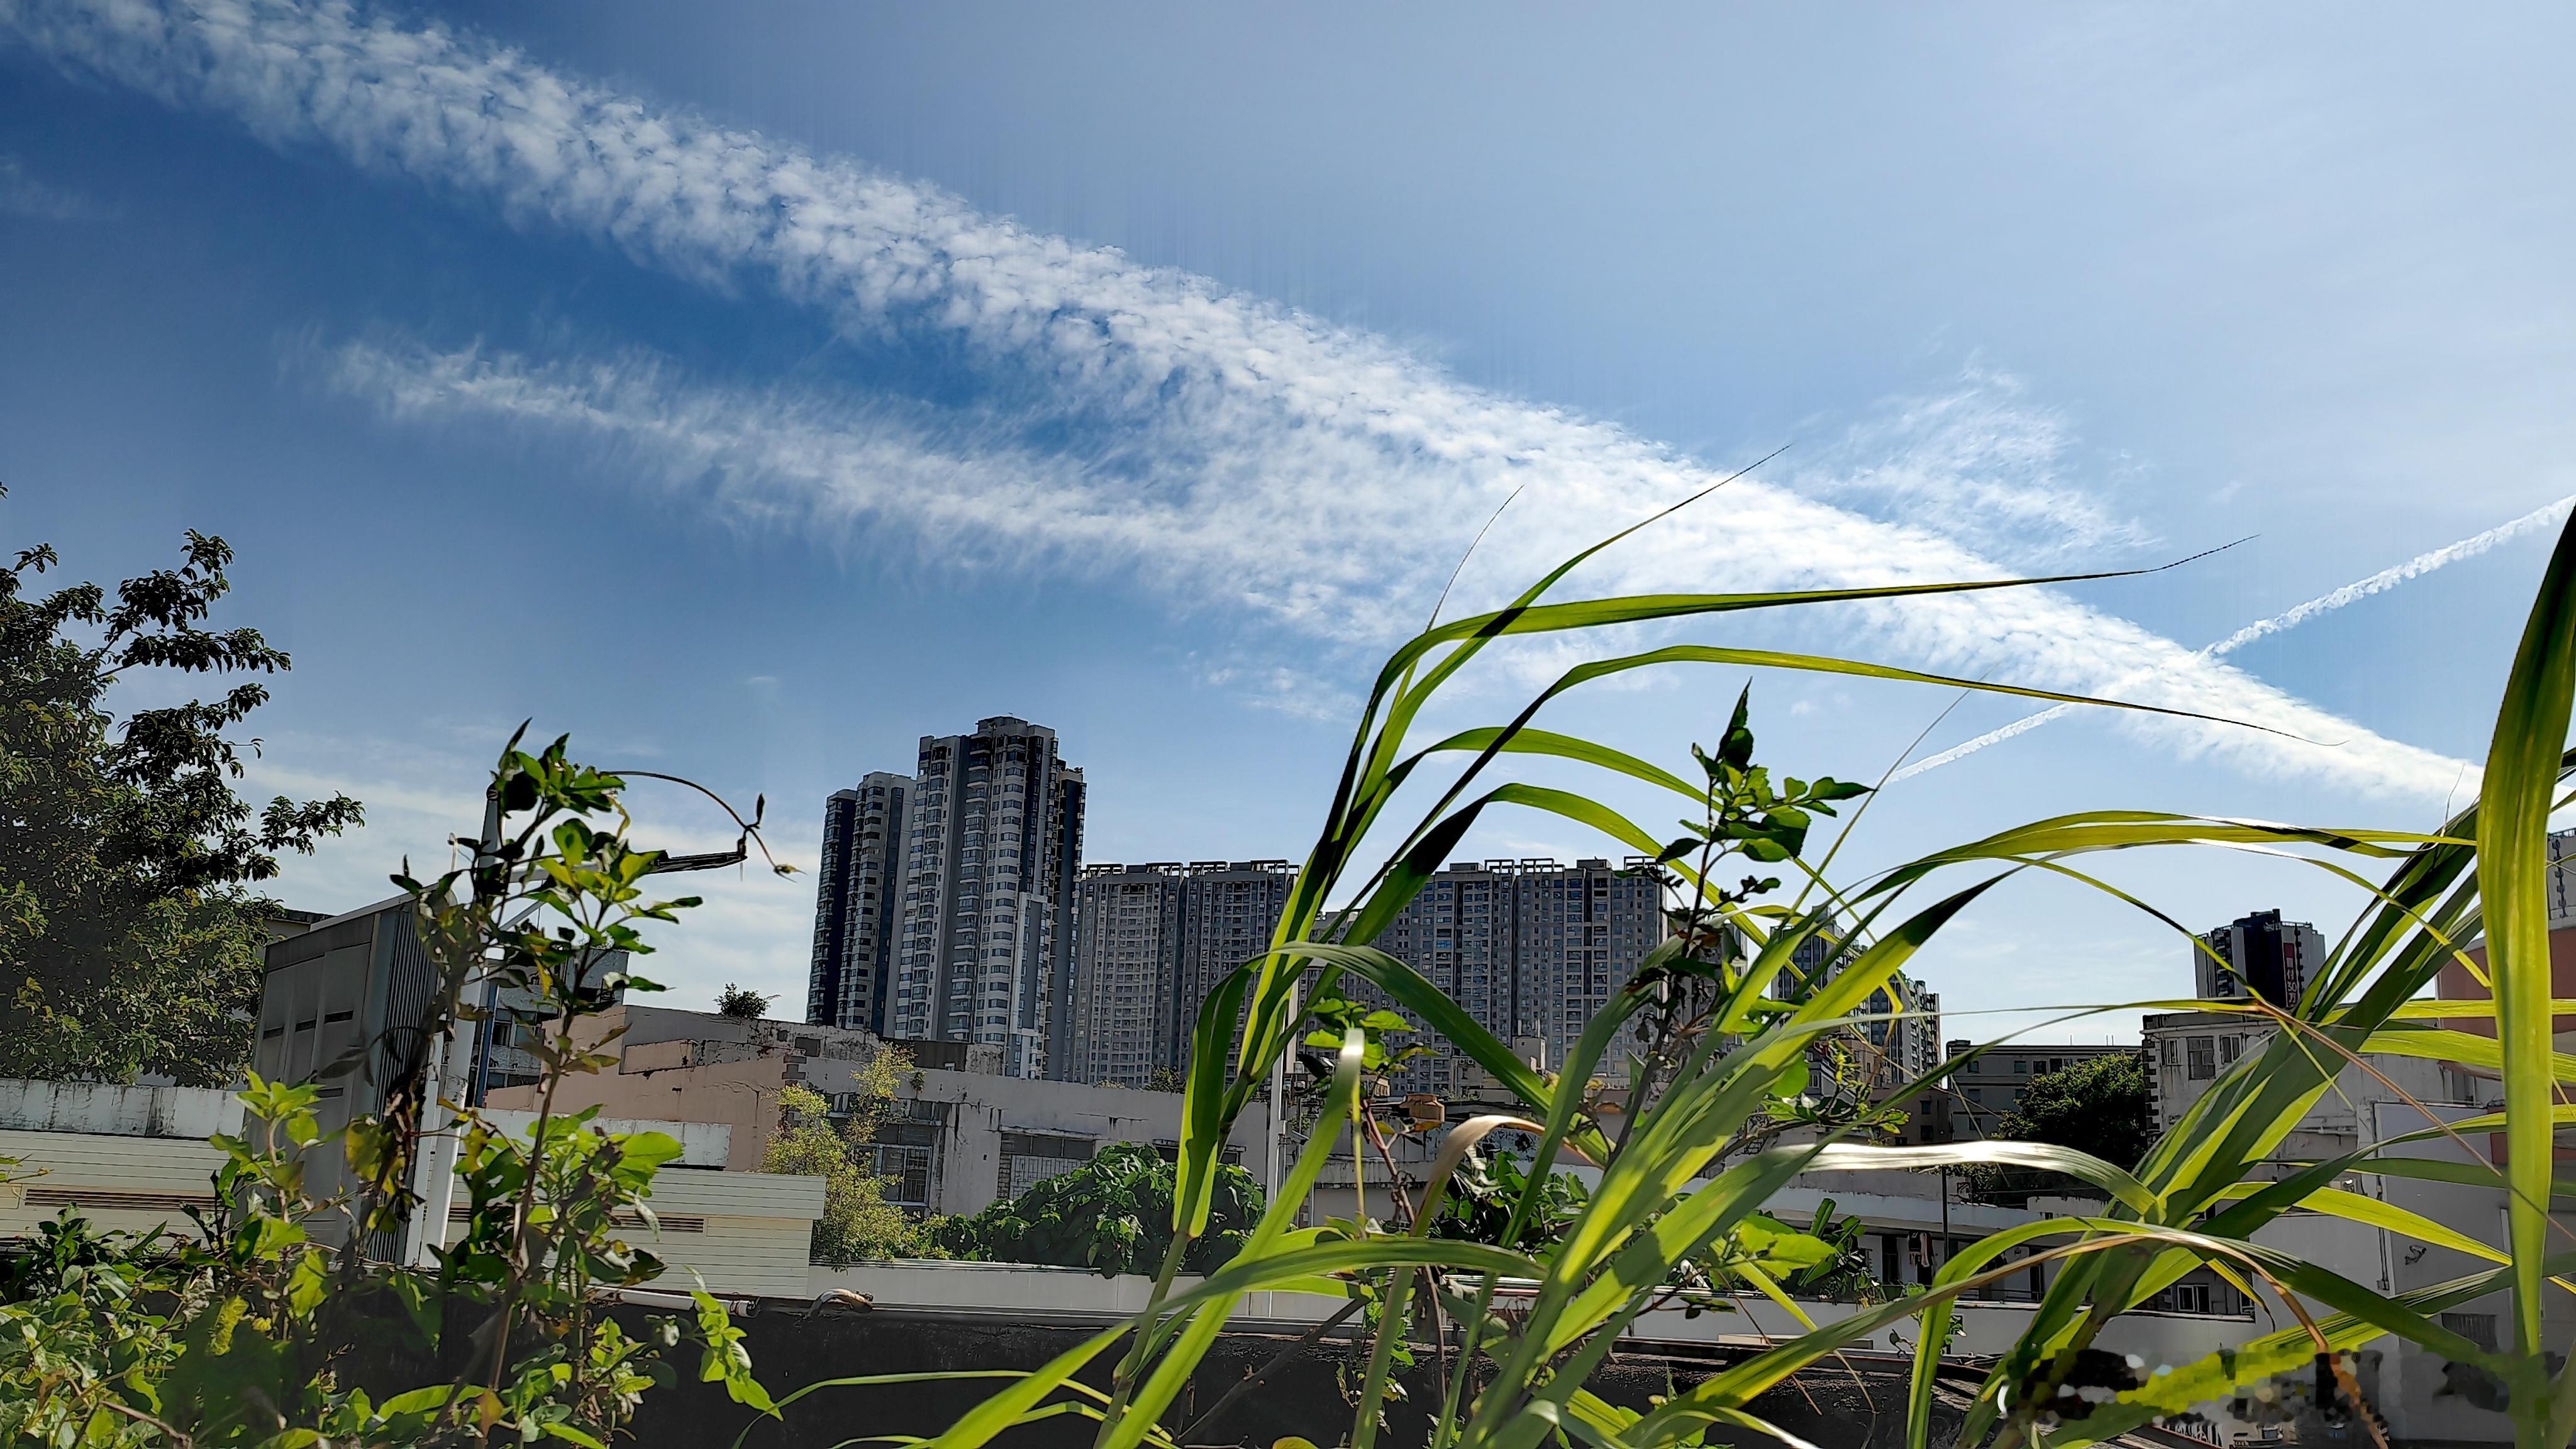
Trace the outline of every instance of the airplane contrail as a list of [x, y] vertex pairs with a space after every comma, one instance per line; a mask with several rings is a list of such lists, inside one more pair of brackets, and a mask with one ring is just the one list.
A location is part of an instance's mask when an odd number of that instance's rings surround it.
[[[2563, 522], [2576, 507], [2576, 495], [2570, 495], [2491, 529], [2422, 554], [2301, 603], [2281, 613], [2248, 624], [2197, 652], [2199, 658], [2223, 657], [2255, 641], [2286, 630], [2459, 561], [2477, 556], [2515, 537]], [[1890, 784], [1933, 770], [2040, 727], [2078, 707], [2063, 704], [2033, 713], [1900, 769], [1888, 779]], [[2115, 681], [2115, 689], [2133, 681], [2134, 677]]]

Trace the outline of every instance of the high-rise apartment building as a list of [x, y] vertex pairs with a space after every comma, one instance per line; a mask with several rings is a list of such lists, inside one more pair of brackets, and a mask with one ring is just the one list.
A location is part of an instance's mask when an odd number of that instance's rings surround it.
[[1152, 863], [1142, 865], [1096, 864], [1084, 867], [1075, 889], [1071, 1059], [1063, 1077], [1095, 1084], [1145, 1088], [1172, 1059], [1171, 1025], [1183, 878], [1178, 864]]
[[1200, 1005], [1229, 971], [1266, 950], [1294, 881], [1294, 869], [1285, 861], [1097, 864], [1084, 868], [1076, 887], [1072, 1066], [1060, 1075], [1091, 1083], [1139, 1087], [1158, 1084], [1185, 1065]]
[[2547, 869], [2545, 879], [2547, 908], [2545, 916], [2555, 930], [2576, 917], [2576, 828], [2551, 833], [2546, 840]]
[[[1866, 1019], [1852, 1029], [1869, 1047], [1857, 1064], [1866, 1072], [1869, 1093], [1876, 1099], [1913, 1081], [1926, 1079], [1944, 1060], [1939, 996], [1922, 981], [1897, 970], [1852, 1012]], [[1843, 939], [1837, 931], [1821, 932], [1803, 939], [1789, 956], [1796, 973], [1781, 971], [1773, 993], [1786, 998], [1800, 977], [1816, 988], [1830, 982], [1859, 957], [1861, 944]], [[1834, 1089], [1821, 1062], [1815, 1069], [1814, 1088], [1820, 1092]]]
[[1060, 1074], [1073, 1057], [1069, 1003], [1073, 937], [1071, 909], [1079, 866], [1085, 798], [1081, 771], [1062, 762], [1053, 730], [1005, 715], [981, 720], [972, 734], [922, 737], [908, 812], [901, 921], [887, 1021], [896, 1037], [1001, 1045], [1007, 1074], [1026, 1078]]
[[2202, 935], [2193, 950], [2197, 994], [2203, 999], [2242, 999], [2250, 994], [2283, 1007], [2296, 1006], [2311, 976], [2325, 961], [2325, 948], [2322, 936], [2312, 924], [2284, 921], [2278, 909], [2254, 913]]
[[906, 805], [913, 782], [908, 776], [880, 772], [868, 774], [857, 788], [834, 792], [826, 802], [806, 1021], [886, 1035], [886, 1011], [900, 926], [899, 901], [905, 875]]
[[1186, 868], [1173, 1000], [1171, 1065], [1185, 1068], [1200, 1009], [1208, 996], [1232, 970], [1267, 951], [1296, 880], [1295, 868], [1284, 859], [1241, 862], [1195, 862]]
[[[1618, 870], [1606, 860], [1581, 860], [1569, 868], [1552, 859], [1457, 862], [1434, 876], [1374, 943], [1430, 979], [1499, 1040], [1541, 1053], [1551, 1070], [1564, 1060], [1589, 1020], [1631, 976], [1667, 932], [1659, 885], [1650, 873]], [[1465, 1084], [1466, 1059], [1454, 1047], [1425, 1033], [1408, 1041], [1432, 1049], [1397, 1076], [1401, 1090], [1447, 1094]], [[1622, 1037], [1597, 1069], [1614, 1077], [1624, 1073], [1623, 1055], [1633, 1044]]]

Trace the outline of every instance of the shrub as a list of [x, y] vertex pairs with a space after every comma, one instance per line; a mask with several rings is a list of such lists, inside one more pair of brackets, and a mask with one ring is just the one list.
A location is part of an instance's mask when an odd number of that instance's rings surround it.
[[[1172, 1249], [1176, 1168], [1152, 1149], [1136, 1143], [1117, 1143], [1104, 1147], [1085, 1165], [1043, 1180], [1010, 1200], [996, 1202], [974, 1216], [945, 1219], [935, 1230], [935, 1243], [958, 1258], [1089, 1268], [1105, 1276], [1153, 1271]], [[1236, 1256], [1265, 1207], [1260, 1186], [1245, 1170], [1225, 1164], [1218, 1171], [1208, 1228], [1190, 1240], [1179, 1269], [1196, 1274], [1211, 1273]]]
[[780, 1125], [764, 1156], [763, 1172], [823, 1177], [826, 1191], [824, 1214], [813, 1226], [811, 1260], [840, 1268], [859, 1261], [923, 1256], [932, 1247], [929, 1229], [883, 1197], [889, 1180], [876, 1172], [875, 1131], [901, 1077], [912, 1070], [908, 1053], [891, 1046], [881, 1049], [865, 1068], [855, 1074], [857, 1106], [842, 1127], [832, 1123], [827, 1099], [807, 1087], [789, 1086], [780, 1095]]

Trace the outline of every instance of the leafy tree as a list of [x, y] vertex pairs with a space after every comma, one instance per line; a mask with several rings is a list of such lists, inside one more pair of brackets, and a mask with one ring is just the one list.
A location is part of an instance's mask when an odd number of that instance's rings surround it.
[[717, 1014], [730, 1019], [743, 1020], [759, 1020], [764, 1016], [772, 1001], [772, 997], [728, 982], [717, 997]]
[[[323, 1068], [321, 1076], [374, 1073], [384, 1105], [331, 1132], [320, 1126], [321, 1084], [249, 1080], [241, 1135], [219, 1135], [212, 1208], [191, 1210], [199, 1235], [99, 1236], [68, 1214], [0, 1273], [0, 1443], [201, 1449], [528, 1445], [547, 1440], [599, 1449], [628, 1429], [646, 1391], [675, 1377], [665, 1357], [689, 1336], [698, 1341], [698, 1376], [757, 1412], [775, 1411], [723, 1306], [697, 1291], [690, 1323], [655, 1317], [640, 1336], [606, 1312], [606, 1293], [661, 1278], [665, 1264], [644, 1246], [654, 1177], [681, 1149], [665, 1134], [605, 1132], [594, 1109], [555, 1110], [563, 1080], [617, 1065], [584, 1030], [617, 988], [659, 990], [621, 967], [650, 951], [639, 931], [698, 903], [644, 894], [663, 857], [628, 842], [619, 779], [568, 760], [563, 741], [531, 755], [511, 743], [492, 782], [502, 832], [471, 866], [425, 883], [402, 876], [434, 986], [407, 1041], [426, 1043], [479, 1014], [466, 1001], [477, 977], [529, 1003], [530, 1051], [544, 1067], [535, 1122], [515, 1130], [475, 1109], [436, 1104], [423, 1052], [387, 1043]], [[425, 1263], [391, 1262], [367, 1247], [393, 1240], [425, 1207], [410, 1185], [425, 1143], [437, 1131], [456, 1137], [457, 1209]], [[338, 1159], [347, 1175], [316, 1171]]]
[[[1993, 1136], [2076, 1148], [2124, 1169], [2135, 1169], [2154, 1139], [2151, 1079], [2137, 1054], [2124, 1053], [2098, 1058], [2034, 1078], [2022, 1091], [2014, 1110], [2002, 1119]], [[1970, 1197], [2017, 1206], [2038, 1192], [2103, 1197], [2098, 1189], [2059, 1174], [2024, 1168], [1980, 1164], [1963, 1170]]]
[[[936, 1244], [959, 1258], [1093, 1268], [1105, 1276], [1153, 1272], [1172, 1245], [1175, 1168], [1151, 1148], [1134, 1142], [1108, 1145], [1084, 1166], [1035, 1184], [1014, 1199], [994, 1203], [976, 1216], [944, 1219], [933, 1230]], [[1180, 1267], [1191, 1274], [1212, 1272], [1239, 1252], [1265, 1208], [1260, 1185], [1242, 1168], [1220, 1164], [1207, 1232], [1191, 1242]]]
[[826, 1186], [825, 1209], [812, 1231], [811, 1259], [838, 1268], [858, 1261], [921, 1256], [929, 1245], [928, 1230], [883, 1197], [889, 1179], [877, 1173], [873, 1141], [901, 1078], [913, 1069], [910, 1056], [899, 1048], [886, 1047], [855, 1074], [857, 1107], [842, 1128], [831, 1123], [825, 1096], [803, 1086], [788, 1086], [780, 1095], [780, 1124], [763, 1157], [763, 1172], [822, 1177]]
[[[301, 803], [279, 796], [257, 811], [233, 789], [243, 770], [237, 730], [269, 696], [259, 677], [287, 671], [290, 659], [251, 628], [209, 629], [205, 620], [229, 589], [227, 544], [189, 531], [180, 566], [122, 582], [112, 599], [97, 583], [76, 583], [33, 597], [28, 585], [60, 562], [50, 545], [22, 549], [0, 573], [0, 1075], [128, 1080], [149, 1070], [192, 1084], [224, 1084], [248, 1063], [267, 927], [281, 908], [249, 887], [276, 876], [280, 851], [311, 852], [320, 839], [361, 822], [361, 806], [346, 796]], [[136, 711], [119, 723], [106, 706], [110, 687], [142, 671], [241, 678], [218, 698]]]

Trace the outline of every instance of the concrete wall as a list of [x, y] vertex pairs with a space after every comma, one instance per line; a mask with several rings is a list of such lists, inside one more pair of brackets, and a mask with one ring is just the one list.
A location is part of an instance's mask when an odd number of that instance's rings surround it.
[[[1083, 1341], [1084, 1327], [928, 1311], [809, 1312], [782, 1306], [743, 1318], [751, 1358], [765, 1383], [781, 1393], [843, 1376], [1025, 1371], [1047, 1363]], [[747, 1449], [831, 1449], [859, 1435], [926, 1436], [941, 1433], [998, 1387], [993, 1377], [957, 1377], [823, 1388], [787, 1408], [781, 1421], [758, 1418], [684, 1372], [680, 1385], [653, 1391], [635, 1427], [639, 1449], [676, 1449], [741, 1441]], [[1257, 1370], [1261, 1381], [1221, 1415], [1187, 1432], [1186, 1443], [1203, 1446], [1270, 1446], [1291, 1435], [1325, 1446], [1344, 1441], [1354, 1418], [1342, 1394], [1364, 1369], [1367, 1345], [1329, 1338], [1309, 1354], [1280, 1365], [1276, 1358], [1291, 1340], [1252, 1332], [1220, 1334], [1190, 1382], [1179, 1390], [1167, 1423], [1176, 1428], [1196, 1420]], [[1885, 1354], [1848, 1353], [1819, 1364], [1754, 1399], [1751, 1412], [1817, 1449], [1904, 1449], [1910, 1361]], [[1608, 1402], [1639, 1410], [1746, 1357], [1750, 1350], [1731, 1347], [1658, 1353], [1621, 1351], [1586, 1384]], [[1407, 1397], [1387, 1405], [1379, 1443], [1387, 1449], [1417, 1449], [1428, 1441], [1441, 1391], [1438, 1359], [1425, 1352], [1402, 1377]], [[1071, 1414], [1013, 1428], [1002, 1440], [1018, 1449], [1079, 1449], [1092, 1443], [1097, 1424]], [[1951, 1370], [1934, 1397], [1929, 1442], [1949, 1446], [1961, 1437], [1961, 1402], [1975, 1377]], [[2113, 1449], [2206, 1449], [2163, 1431], [2145, 1431], [2113, 1441]], [[1707, 1435], [1710, 1445], [1773, 1449], [1780, 1442], [1750, 1430], [1719, 1426]], [[1078, 1377], [1103, 1389], [1120, 1356], [1114, 1348], [1095, 1357]], [[649, 1309], [621, 1311], [631, 1324]]]
[[[723, 1170], [729, 1163], [731, 1130], [726, 1124], [642, 1119], [594, 1117], [591, 1126], [616, 1136], [656, 1131], [681, 1141], [682, 1155], [665, 1167]], [[524, 1136], [537, 1119], [535, 1111], [486, 1108], [484, 1118], [512, 1134]]]
[[[974, 1263], [906, 1262], [811, 1270], [810, 1294], [849, 1290], [869, 1295], [877, 1310], [995, 1317], [1023, 1322], [1106, 1324], [1142, 1310], [1152, 1283], [1142, 1274], [1107, 1277], [1077, 1269]], [[1677, 1307], [1644, 1314], [1622, 1344], [1743, 1347], [1796, 1338], [1808, 1329], [1769, 1300], [1749, 1292], [1738, 1299], [1738, 1312], [1704, 1312], [1693, 1318]], [[2246, 1316], [2136, 1312], [2114, 1321], [2100, 1343], [2111, 1351], [2137, 1354], [2151, 1366], [2186, 1363], [2269, 1330]], [[1231, 1322], [1237, 1331], [1300, 1332], [1338, 1311], [1347, 1300], [1337, 1296], [1277, 1292], [1249, 1295]], [[2027, 1329], [2034, 1307], [2028, 1304], [1970, 1302], [1959, 1306], [1964, 1332], [1954, 1351], [1969, 1355], [1999, 1355]], [[1909, 1321], [1854, 1342], [1854, 1352], [1911, 1352]], [[1818, 1326], [1842, 1320], [1858, 1312], [1856, 1305], [1818, 1300], [1792, 1300]], [[1509, 1309], [1529, 1291], [1498, 1294], [1498, 1307]]]
[[[668, 1271], [645, 1286], [685, 1292], [702, 1280], [712, 1294], [792, 1299], [804, 1297], [809, 1277], [811, 1229], [823, 1212], [824, 1186], [821, 1178], [666, 1169], [657, 1175], [649, 1203], [660, 1224], [658, 1231], [639, 1222], [630, 1227], [631, 1242], [663, 1259]], [[451, 1241], [457, 1224], [454, 1212], [442, 1242]]]
[[[204, 1142], [183, 1139], [82, 1133], [0, 1131], [0, 1155], [19, 1159], [15, 1180], [0, 1184], [0, 1238], [27, 1235], [71, 1205], [99, 1228], [141, 1232], [163, 1227], [194, 1232], [185, 1207], [211, 1208], [215, 1202], [211, 1179], [225, 1155]], [[638, 1222], [634, 1240], [663, 1258], [670, 1270], [661, 1281], [675, 1288], [694, 1286], [693, 1269], [718, 1293], [795, 1298], [807, 1291], [811, 1226], [824, 1209], [822, 1179], [666, 1168], [657, 1176], [651, 1205], [664, 1224], [658, 1236]]]
[[226, 1158], [204, 1141], [173, 1137], [50, 1131], [0, 1131], [0, 1157], [16, 1158], [20, 1165], [10, 1171], [15, 1180], [0, 1185], [0, 1237], [23, 1236], [73, 1203], [99, 1228], [146, 1233], [164, 1226], [194, 1232], [184, 1208], [214, 1206], [211, 1176]]
[[[1182, 1094], [926, 1070], [902, 1087], [901, 1096], [947, 1105], [948, 1121], [933, 1208], [945, 1214], [972, 1214], [997, 1198], [1005, 1132], [1028, 1132], [1089, 1139], [1097, 1147], [1123, 1141], [1170, 1147], [1180, 1140]], [[1246, 1109], [1229, 1141], [1257, 1176], [1268, 1118], [1265, 1104], [1255, 1103]]]
[[[576, 1041], [586, 1050], [617, 1050], [623, 1059], [617, 1071], [569, 1076], [557, 1090], [558, 1111], [597, 1106], [604, 1117], [699, 1124], [725, 1129], [727, 1170], [757, 1172], [777, 1122], [779, 1090], [803, 1074], [789, 1075], [800, 1054], [764, 1037], [759, 1027], [774, 1024], [736, 1021], [708, 1014], [624, 1006], [585, 1020], [576, 1027]], [[535, 1107], [538, 1088], [518, 1086], [489, 1093], [487, 1107], [523, 1111]], [[830, 1045], [839, 1047], [841, 1038], [864, 1035], [809, 1028]]]
[[69, 1132], [105, 1135], [204, 1139], [218, 1132], [236, 1135], [242, 1123], [243, 1107], [232, 1091], [171, 1086], [147, 1087], [0, 1078], [0, 1130], [26, 1132]]

